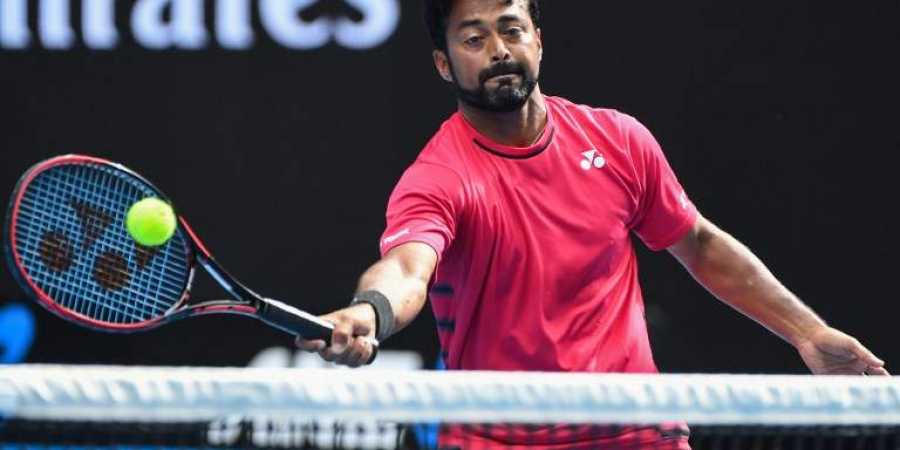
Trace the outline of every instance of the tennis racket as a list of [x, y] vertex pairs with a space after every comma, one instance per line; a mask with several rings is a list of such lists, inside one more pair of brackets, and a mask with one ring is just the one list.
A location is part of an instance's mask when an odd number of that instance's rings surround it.
[[[146, 247], [137, 243], [125, 230], [125, 215], [132, 204], [148, 196], [170, 201], [163, 193], [140, 175], [116, 163], [89, 156], [65, 155], [41, 162], [30, 168], [18, 182], [10, 201], [4, 232], [7, 263], [20, 286], [47, 310], [71, 322], [99, 330], [118, 332], [132, 332], [146, 330], [186, 317], [223, 313], [254, 317], [273, 327], [309, 340], [320, 339], [330, 344], [333, 328], [331, 323], [282, 302], [260, 296], [231, 276], [212, 256], [182, 216], [178, 218], [178, 226], [172, 238], [160, 247]], [[230, 294], [231, 299], [189, 302], [192, 282], [198, 263]], [[378, 343], [373, 339], [371, 343], [376, 351]]]

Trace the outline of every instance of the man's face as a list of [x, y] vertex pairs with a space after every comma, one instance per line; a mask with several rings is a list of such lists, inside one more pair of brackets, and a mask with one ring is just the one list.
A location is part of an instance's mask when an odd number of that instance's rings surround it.
[[495, 112], [511, 112], [520, 109], [528, 99], [537, 85], [542, 48], [540, 33], [535, 27], [528, 10], [528, 0], [457, 0], [448, 21], [447, 34], [448, 53], [435, 52], [435, 62], [442, 76], [453, 83], [460, 100], [475, 108]]

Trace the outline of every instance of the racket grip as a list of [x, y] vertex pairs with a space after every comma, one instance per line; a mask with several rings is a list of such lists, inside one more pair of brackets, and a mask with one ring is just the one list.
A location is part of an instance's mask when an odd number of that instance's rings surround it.
[[[293, 335], [309, 340], [323, 339], [330, 347], [334, 324], [278, 300], [265, 298], [258, 310], [258, 317], [267, 324]], [[377, 356], [379, 343], [376, 339], [366, 338], [371, 344], [373, 352], [366, 364], [371, 364]]]
[[258, 309], [258, 315], [261, 320], [269, 325], [282, 330], [290, 334], [309, 340], [324, 339], [329, 346], [333, 330], [333, 324], [292, 306], [277, 300], [266, 298]]

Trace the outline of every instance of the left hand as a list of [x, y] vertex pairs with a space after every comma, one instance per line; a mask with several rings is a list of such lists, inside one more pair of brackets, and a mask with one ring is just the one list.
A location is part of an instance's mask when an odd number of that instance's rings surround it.
[[836, 329], [825, 326], [811, 334], [807, 339], [797, 344], [796, 347], [801, 357], [813, 374], [838, 375], [890, 375], [884, 367], [884, 362], [877, 357], [854, 338]]

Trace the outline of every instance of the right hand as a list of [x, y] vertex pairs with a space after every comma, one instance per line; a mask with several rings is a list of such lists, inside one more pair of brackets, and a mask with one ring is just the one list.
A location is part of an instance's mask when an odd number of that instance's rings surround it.
[[370, 304], [361, 303], [319, 317], [334, 324], [334, 328], [331, 339], [331, 345], [327, 346], [325, 340], [307, 340], [298, 336], [296, 340], [297, 347], [305, 351], [318, 353], [324, 360], [351, 367], [357, 367], [367, 364], [376, 350], [372, 345], [375, 341], [376, 321], [375, 311]]

